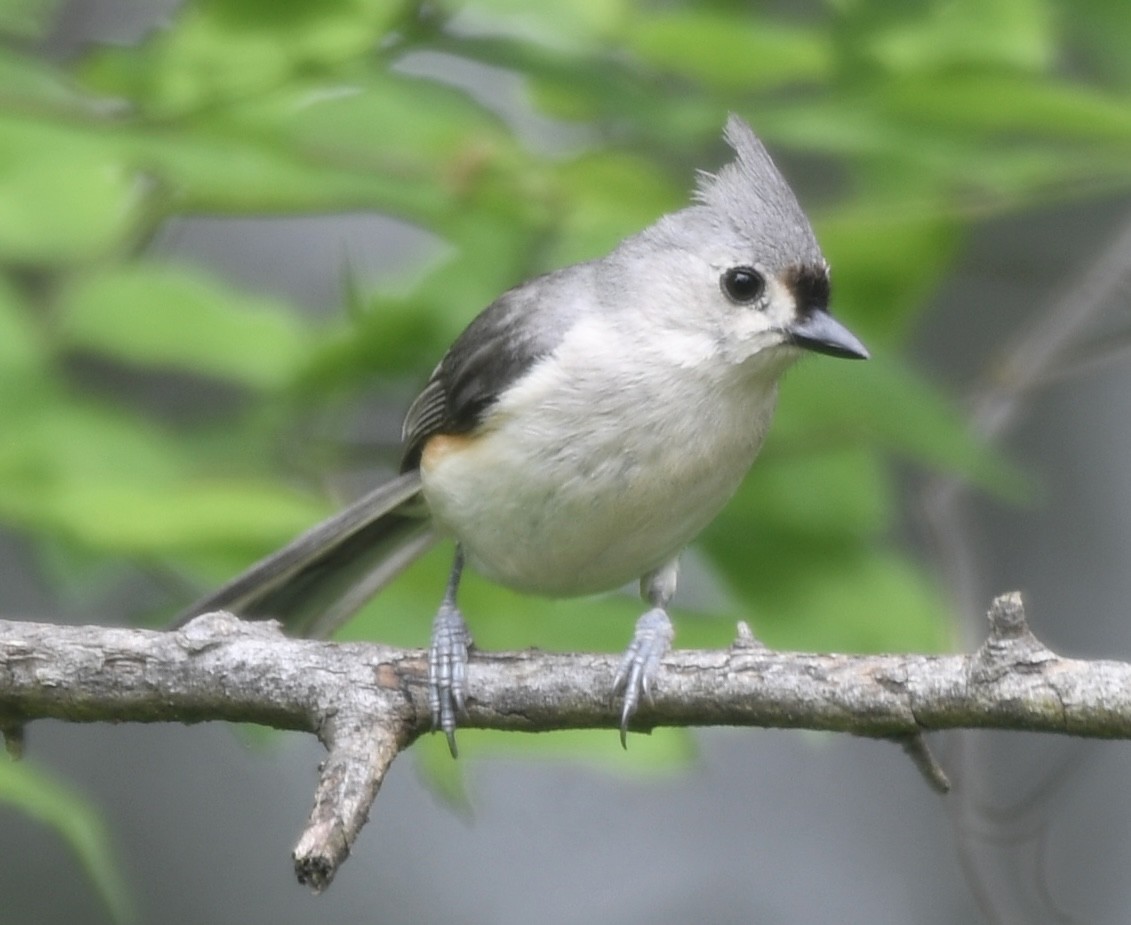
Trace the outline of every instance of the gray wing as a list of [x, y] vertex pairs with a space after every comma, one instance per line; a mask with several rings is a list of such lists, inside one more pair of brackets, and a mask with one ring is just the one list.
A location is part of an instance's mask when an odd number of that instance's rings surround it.
[[577, 285], [587, 279], [589, 265], [581, 264], [538, 277], [503, 294], [476, 317], [447, 352], [408, 411], [403, 426], [404, 451], [401, 472], [417, 468], [425, 441], [435, 434], [461, 434], [474, 430], [500, 395], [541, 358], [553, 352], [585, 303], [575, 295]]
[[420, 478], [418, 473], [405, 473], [380, 486], [334, 516], [323, 521], [179, 614], [173, 625], [179, 627], [196, 615], [215, 610], [230, 610], [246, 618], [274, 618], [282, 620], [289, 631], [300, 635], [327, 634], [436, 541], [430, 523], [419, 505]]

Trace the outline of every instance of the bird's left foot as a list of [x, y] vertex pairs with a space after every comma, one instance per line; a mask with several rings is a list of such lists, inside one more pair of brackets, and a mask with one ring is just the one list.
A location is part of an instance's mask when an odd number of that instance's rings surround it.
[[674, 628], [667, 611], [660, 607], [654, 607], [639, 618], [635, 626], [634, 636], [621, 661], [613, 686], [614, 697], [623, 693], [623, 704], [621, 716], [620, 735], [622, 746], [626, 746], [627, 728], [642, 699], [651, 699], [650, 686], [659, 667], [660, 661], [670, 650], [674, 634]]

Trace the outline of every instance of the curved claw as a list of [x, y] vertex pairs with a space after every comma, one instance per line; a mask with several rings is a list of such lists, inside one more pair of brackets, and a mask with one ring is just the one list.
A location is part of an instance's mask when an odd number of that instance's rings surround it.
[[446, 600], [441, 606], [434, 620], [429, 655], [429, 700], [433, 731], [440, 730], [444, 732], [453, 758], [458, 756], [455, 734], [457, 716], [466, 716], [466, 696], [468, 653], [473, 640], [459, 610]]
[[674, 628], [666, 611], [657, 607], [646, 612], [637, 621], [633, 638], [623, 656], [614, 680], [613, 691], [614, 696], [623, 693], [624, 700], [621, 713], [620, 736], [622, 747], [627, 748], [627, 731], [629, 723], [639, 706], [642, 698], [651, 701], [651, 685], [663, 657], [670, 649], [674, 634]]

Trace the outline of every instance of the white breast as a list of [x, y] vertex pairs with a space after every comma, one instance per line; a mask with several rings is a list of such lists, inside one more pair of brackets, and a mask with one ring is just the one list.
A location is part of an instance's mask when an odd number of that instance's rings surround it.
[[779, 370], [720, 366], [709, 338], [682, 334], [658, 339], [649, 353], [616, 349], [623, 342], [609, 317], [593, 317], [577, 325], [553, 354], [541, 362], [495, 406], [479, 437], [422, 468], [424, 493], [437, 524], [457, 538], [476, 567], [495, 580], [517, 589], [557, 596], [592, 593], [616, 588], [669, 561], [716, 515], [735, 490], [757, 454], [772, 416]]

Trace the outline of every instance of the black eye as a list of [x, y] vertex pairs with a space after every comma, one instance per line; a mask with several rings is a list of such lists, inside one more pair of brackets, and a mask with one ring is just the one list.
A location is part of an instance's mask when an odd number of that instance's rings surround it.
[[730, 300], [738, 304], [748, 304], [756, 301], [761, 298], [765, 290], [765, 279], [759, 272], [750, 267], [741, 266], [728, 269], [721, 277], [721, 286], [724, 292]]

